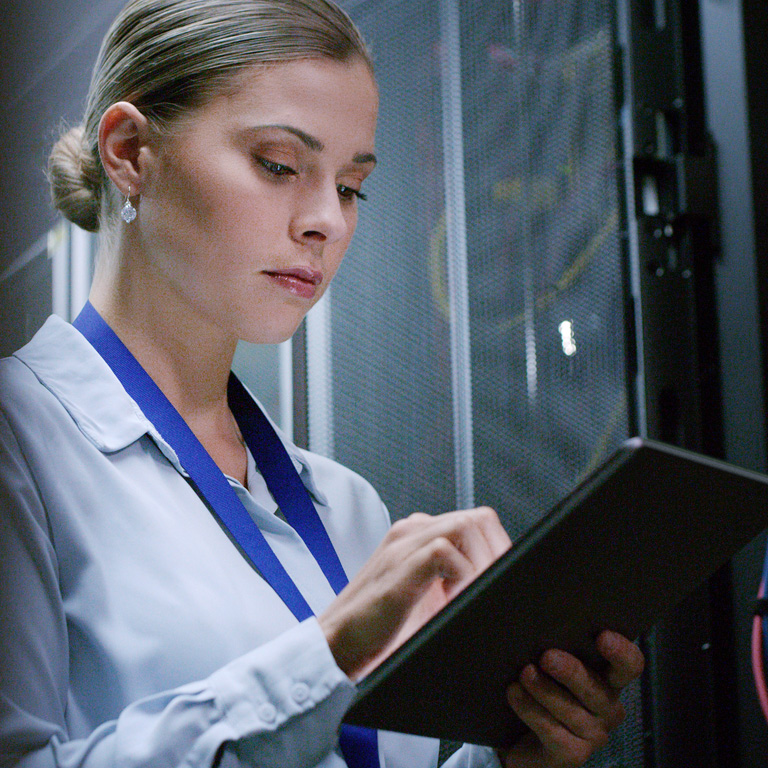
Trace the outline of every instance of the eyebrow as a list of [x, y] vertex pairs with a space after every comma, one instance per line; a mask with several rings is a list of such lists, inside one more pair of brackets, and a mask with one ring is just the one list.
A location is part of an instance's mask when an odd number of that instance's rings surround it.
[[[320, 152], [326, 147], [320, 140], [302, 130], [289, 125], [279, 124], [268, 124], [270, 125], [258, 126], [252, 130], [275, 129], [282, 130], [294, 135], [311, 150], [316, 152]], [[360, 164], [377, 164], [377, 159], [374, 153], [358, 153], [353, 158], [353, 162]]]

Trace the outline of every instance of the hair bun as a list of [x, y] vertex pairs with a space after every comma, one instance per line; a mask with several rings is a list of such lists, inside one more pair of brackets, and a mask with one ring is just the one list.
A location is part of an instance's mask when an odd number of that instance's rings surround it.
[[54, 146], [49, 157], [48, 174], [53, 204], [66, 218], [87, 231], [95, 232], [99, 231], [99, 217], [101, 205], [101, 169], [100, 160], [84, 145], [84, 127], [79, 126], [69, 130], [62, 135]]

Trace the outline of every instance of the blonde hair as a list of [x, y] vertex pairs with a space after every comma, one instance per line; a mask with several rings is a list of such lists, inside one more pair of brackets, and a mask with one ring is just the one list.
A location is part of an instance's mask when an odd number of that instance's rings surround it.
[[236, 75], [253, 65], [277, 63], [300, 59], [326, 57], [343, 62], [358, 57], [372, 69], [371, 58], [362, 37], [346, 13], [329, 0], [131, 0], [114, 21], [103, 42], [93, 74], [82, 124], [63, 133], [50, 154], [48, 172], [53, 203], [68, 219], [88, 231], [99, 231], [102, 218], [112, 212], [115, 203], [98, 152], [98, 128], [102, 114], [114, 103], [125, 100], [135, 105], [158, 131], [167, 131], [178, 118], [201, 106], [232, 82]]

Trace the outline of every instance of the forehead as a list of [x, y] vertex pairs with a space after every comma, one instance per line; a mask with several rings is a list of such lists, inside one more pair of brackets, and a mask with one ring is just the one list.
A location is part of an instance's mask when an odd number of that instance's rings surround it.
[[225, 92], [211, 100], [195, 117], [204, 121], [208, 118], [214, 121], [225, 120], [233, 125], [248, 128], [264, 124], [288, 124], [310, 133], [344, 132], [358, 134], [358, 141], [372, 143], [378, 108], [378, 93], [374, 78], [367, 64], [359, 58], [344, 62], [327, 59], [303, 59], [268, 66], [258, 65], [241, 73]]

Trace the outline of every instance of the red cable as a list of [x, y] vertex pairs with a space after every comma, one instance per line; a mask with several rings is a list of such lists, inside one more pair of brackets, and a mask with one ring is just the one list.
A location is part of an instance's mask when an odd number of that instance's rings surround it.
[[[752, 635], [752, 666], [756, 689], [761, 709], [766, 721], [768, 721], [768, 690], [766, 687], [766, 681], [763, 657], [763, 641], [762, 616], [756, 614], [753, 620]], [[765, 582], [761, 582], [758, 597], [763, 598], [765, 594]]]

